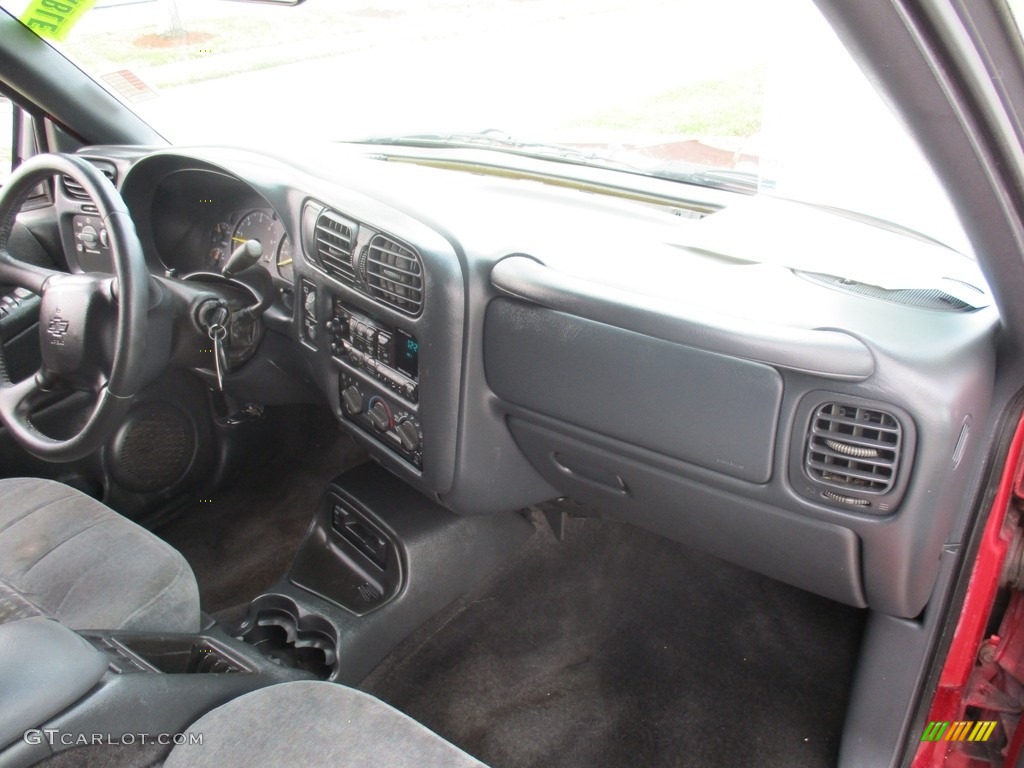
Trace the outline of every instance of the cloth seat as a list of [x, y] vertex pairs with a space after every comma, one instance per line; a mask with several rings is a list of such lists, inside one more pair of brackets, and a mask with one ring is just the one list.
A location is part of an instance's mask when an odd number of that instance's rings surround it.
[[184, 742], [174, 747], [164, 764], [164, 768], [191, 768], [265, 765], [270, 766], [317, 766], [345, 768], [376, 766], [391, 768], [484, 768], [483, 764], [391, 706], [366, 693], [334, 683], [311, 681], [299, 681], [270, 686], [239, 697], [208, 713], [185, 730], [187, 734], [202, 735], [202, 745]]
[[53, 481], [29, 478], [0, 479], [0, 623], [39, 615], [52, 617], [72, 629], [113, 629], [159, 632], [195, 632], [200, 629], [199, 589], [194, 576], [183, 556], [159, 538], [80, 491]]

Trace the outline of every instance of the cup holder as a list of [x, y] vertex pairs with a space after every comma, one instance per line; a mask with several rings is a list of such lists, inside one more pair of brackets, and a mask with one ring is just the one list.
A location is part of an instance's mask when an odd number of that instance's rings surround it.
[[332, 624], [322, 616], [304, 611], [290, 598], [280, 595], [263, 595], [256, 599], [250, 606], [246, 617], [233, 634], [238, 639], [257, 648], [264, 657], [278, 665], [305, 671], [325, 680], [330, 679], [338, 670], [337, 649], [337, 634]]

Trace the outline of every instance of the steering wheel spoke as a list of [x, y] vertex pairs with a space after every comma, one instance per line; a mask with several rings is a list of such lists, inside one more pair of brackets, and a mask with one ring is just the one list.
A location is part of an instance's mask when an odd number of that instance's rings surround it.
[[54, 278], [59, 277], [62, 273], [43, 267], [19, 261], [5, 248], [0, 250], [0, 285], [11, 285], [23, 287], [38, 295], [42, 293], [47, 282]]
[[40, 405], [52, 395], [52, 390], [49, 386], [44, 384], [45, 379], [41, 371], [18, 382], [0, 389], [0, 410], [5, 414], [11, 414], [28, 424], [32, 413], [36, 411]]

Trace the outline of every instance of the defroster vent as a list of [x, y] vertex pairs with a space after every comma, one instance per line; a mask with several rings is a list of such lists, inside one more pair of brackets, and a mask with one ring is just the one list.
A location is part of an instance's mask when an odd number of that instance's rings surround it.
[[902, 428], [894, 415], [882, 410], [832, 402], [820, 405], [815, 412], [810, 427], [805, 461], [808, 474], [814, 479], [847, 493], [860, 494], [885, 494], [892, 490], [896, 481], [902, 442]]
[[353, 262], [352, 253], [355, 237], [356, 225], [330, 210], [323, 210], [317, 218], [315, 225], [315, 244], [317, 257], [321, 266], [328, 274], [349, 284], [354, 284], [356, 271]]
[[369, 243], [366, 259], [366, 279], [370, 294], [380, 301], [413, 316], [420, 314], [423, 302], [423, 267], [419, 256], [408, 248], [383, 235], [376, 235]]

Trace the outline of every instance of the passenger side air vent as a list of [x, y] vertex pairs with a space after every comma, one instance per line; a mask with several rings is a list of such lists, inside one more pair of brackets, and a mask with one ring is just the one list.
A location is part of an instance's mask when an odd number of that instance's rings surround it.
[[897, 406], [844, 394], [819, 390], [807, 393], [797, 406], [788, 459], [789, 477], [792, 489], [811, 503], [858, 514], [887, 515], [896, 512], [910, 484], [916, 445], [916, 429], [912, 415]]
[[809, 433], [806, 460], [807, 471], [812, 478], [844, 490], [880, 494], [888, 493], [893, 487], [899, 462], [901, 442], [901, 426], [894, 416], [884, 411], [836, 403], [827, 403], [820, 406], [814, 414]]
[[322, 268], [330, 275], [352, 285], [355, 281], [355, 270], [352, 257], [352, 247], [355, 237], [356, 225], [330, 210], [323, 210], [315, 222], [315, 247], [318, 260]]
[[370, 294], [376, 299], [410, 315], [418, 315], [422, 309], [423, 297], [423, 270], [420, 258], [416, 253], [383, 235], [376, 235], [369, 243], [366, 259], [366, 279]]
[[[82, 201], [90, 201], [90, 197], [83, 187], [77, 182], [66, 175], [62, 175], [61, 178], [63, 189], [68, 196], [74, 199]], [[116, 184], [116, 171], [113, 166], [101, 165], [94, 163], [108, 180]]]

